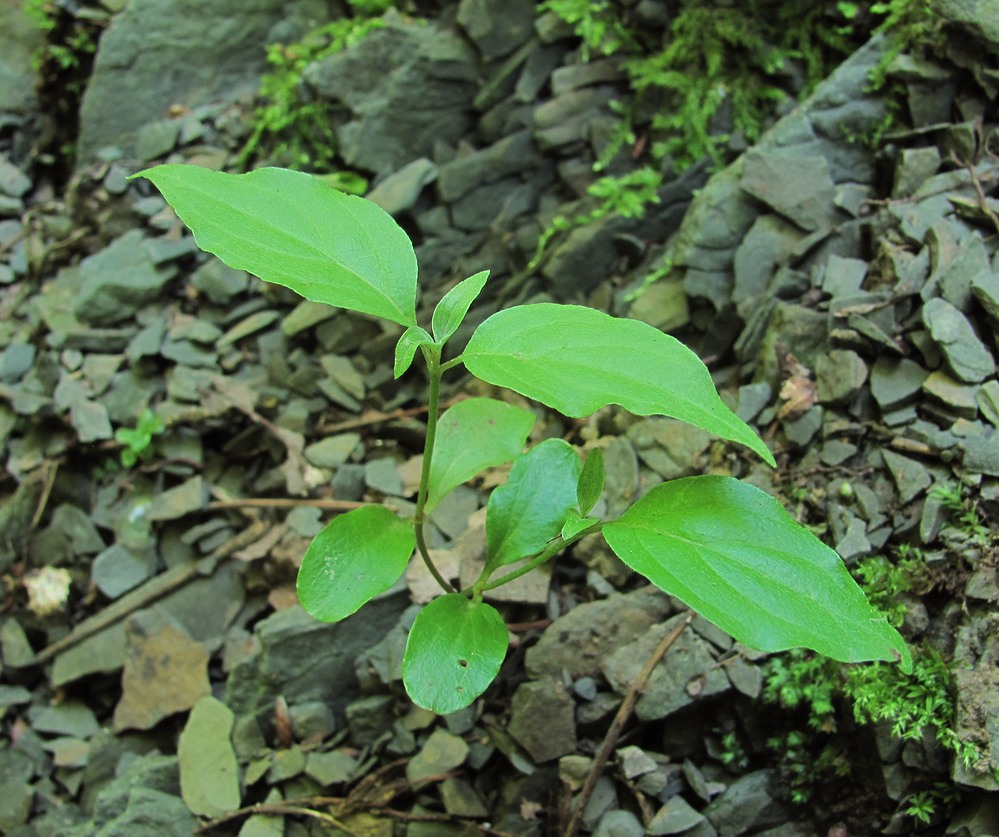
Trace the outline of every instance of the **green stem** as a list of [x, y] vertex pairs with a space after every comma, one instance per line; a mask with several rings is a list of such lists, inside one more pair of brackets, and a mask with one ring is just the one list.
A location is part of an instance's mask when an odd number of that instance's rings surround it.
[[454, 593], [456, 589], [443, 577], [430, 558], [426, 543], [424, 530], [425, 518], [425, 509], [429, 488], [429, 482], [439, 417], [440, 386], [443, 369], [440, 363], [440, 347], [427, 345], [421, 347], [428, 367], [429, 379], [428, 414], [426, 438], [416, 509], [413, 520], [415, 537], [418, 550], [428, 570], [445, 592]]
[[483, 592], [506, 584], [536, 569], [586, 535], [599, 531], [603, 524], [598, 524], [593, 527], [583, 530], [567, 540], [558, 537], [551, 541], [545, 549], [535, 557], [520, 567], [492, 581], [485, 581], [486, 570], [473, 586], [460, 592], [479, 595]]

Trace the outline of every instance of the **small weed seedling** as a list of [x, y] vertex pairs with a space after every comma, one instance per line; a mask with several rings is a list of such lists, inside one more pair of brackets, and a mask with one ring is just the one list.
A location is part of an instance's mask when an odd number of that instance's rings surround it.
[[[406, 328], [396, 345], [394, 372], [400, 377], [421, 353], [429, 374], [427, 433], [415, 513], [406, 518], [383, 506], [369, 505], [338, 516], [316, 536], [305, 555], [296, 582], [301, 603], [317, 620], [341, 621], [400, 579], [415, 549], [445, 592], [422, 609], [411, 629], [403, 661], [404, 684], [415, 704], [445, 715], [470, 705], [496, 677], [509, 645], [502, 615], [483, 599], [485, 593], [541, 565], [584, 537], [602, 536], [625, 563], [747, 645], [768, 652], [803, 646], [842, 661], [887, 660], [911, 669], [911, 655], [901, 636], [870, 604], [835, 552], [798, 524], [771, 495], [733, 478], [711, 474], [675, 480], [652, 488], [617, 519], [603, 520], [590, 515], [603, 491], [604, 467], [597, 449], [582, 462], [576, 450], [560, 439], [548, 439], [522, 452], [535, 419], [530, 412], [491, 398], [468, 398], [438, 415], [442, 375], [459, 366], [491, 385], [508, 388], [573, 418], [615, 403], [637, 415], [668, 415], [747, 447], [773, 466], [772, 454], [755, 432], [724, 405], [704, 364], [680, 342], [649, 325], [580, 306], [542, 303], [508, 307], [477, 326], [463, 352], [446, 361], [445, 348], [487, 280], [485, 270], [458, 283], [439, 302], [426, 329], [416, 321], [417, 264], [412, 242], [390, 216], [371, 202], [335, 191], [308, 174], [269, 167], [238, 176], [185, 165], [161, 165], [140, 173], [157, 186], [202, 247], [233, 267], [288, 287], [309, 299], [387, 319]], [[466, 589], [455, 590], [433, 565], [424, 538], [425, 519], [449, 492], [487, 468], [513, 461], [507, 483], [493, 490], [486, 507], [487, 557], [480, 577]]]
[[152, 451], [153, 437], [165, 430], [164, 425], [151, 409], [147, 408], [140, 414], [135, 428], [121, 427], [115, 433], [115, 440], [124, 446], [120, 454], [121, 465], [127, 468], [132, 468], [141, 460], [148, 458]]

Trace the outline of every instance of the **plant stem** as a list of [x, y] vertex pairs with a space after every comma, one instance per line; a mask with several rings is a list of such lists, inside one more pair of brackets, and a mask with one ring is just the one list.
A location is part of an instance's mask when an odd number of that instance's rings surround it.
[[440, 385], [443, 372], [440, 362], [440, 348], [435, 346], [423, 346], [422, 350], [428, 367], [429, 379], [428, 412], [425, 446], [416, 509], [413, 520], [415, 537], [418, 550], [428, 570], [445, 592], [454, 593], [456, 589], [443, 577], [430, 558], [425, 539], [425, 507], [429, 490], [429, 481], [439, 417]]
[[[600, 530], [598, 525], [578, 533], [567, 540], [559, 537], [551, 541], [541, 553], [520, 567], [492, 581], [485, 581], [482, 576], [473, 586], [462, 592], [470, 592], [474, 591], [480, 593], [506, 584], [530, 572], [540, 566], [584, 536]], [[482, 574], [486, 576], [486, 569]]]

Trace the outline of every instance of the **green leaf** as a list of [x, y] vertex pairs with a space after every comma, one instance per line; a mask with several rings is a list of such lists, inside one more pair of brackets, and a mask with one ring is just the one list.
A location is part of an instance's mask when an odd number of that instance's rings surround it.
[[448, 714], [467, 707], [492, 683], [499, 671], [508, 647], [508, 633], [502, 616], [491, 606], [482, 602], [474, 602], [459, 594], [448, 594], [433, 600], [417, 615], [409, 635], [402, 663], [403, 681], [410, 698], [420, 707], [442, 714]]
[[776, 499], [752, 486], [724, 476], [699, 476], [676, 480], [653, 488], [617, 520], [603, 526], [604, 537], [621, 560], [669, 594], [676, 596], [744, 644], [769, 653], [803, 645], [840, 661], [900, 660], [905, 671], [911, 670], [911, 655], [901, 635], [872, 607], [835, 552], [794, 521]]
[[569, 512], [577, 503], [576, 490], [581, 467], [577, 452], [562, 439], [549, 439], [540, 443], [514, 461], [507, 483], [495, 489], [488, 500], [486, 524], [488, 550], [486, 567], [489, 571], [539, 553], [551, 540], [559, 535]]
[[460, 325], [473, 301], [478, 297], [489, 275], [489, 271], [485, 270], [465, 279], [450, 290], [441, 300], [436, 307], [432, 317], [432, 328], [434, 336], [439, 345], [443, 345], [455, 332]]
[[575, 509], [570, 509], [567, 514], [566, 518], [561, 531], [561, 537], [565, 540], [569, 540], [581, 533], [599, 524], [601, 519], [592, 517], [584, 517]]
[[414, 359], [416, 352], [421, 345], [431, 345], [435, 342], [428, 332], [419, 326], [410, 326], [402, 335], [396, 345], [394, 365], [394, 377], [397, 379], [408, 370]]
[[320, 621], [335, 622], [353, 613], [373, 597], [389, 589], [402, 575], [415, 548], [415, 537], [411, 523], [402, 519], [385, 507], [372, 505], [353, 510], [335, 517], [313, 540], [305, 554], [297, 579], [298, 597], [305, 610]]
[[370, 201], [338, 192], [311, 175], [284, 169], [264, 168], [244, 174], [229, 174], [195, 166], [170, 164], [157, 166], [134, 175], [151, 180], [189, 228], [200, 248], [214, 254], [231, 267], [248, 271], [262, 279], [288, 287], [308, 299], [385, 318], [406, 326], [416, 324], [415, 306], [417, 275], [416, 257], [409, 238], [388, 213]]
[[472, 478], [486, 468], [501, 465], [511, 460], [521, 452], [536, 419], [531, 412], [494, 399], [482, 398], [471, 398], [456, 403], [440, 417], [429, 479], [428, 497], [425, 508], [428, 514], [448, 492]]
[[602, 495], [605, 478], [605, 471], [602, 453], [599, 448], [594, 448], [590, 452], [584, 463], [577, 486], [577, 500], [580, 513], [584, 516], [590, 512]]
[[640, 321], [616, 318], [587, 307], [543, 303], [506, 308], [484, 321], [474, 333], [461, 359], [472, 374], [492, 384], [509, 388], [572, 417], [583, 417], [608, 404], [618, 404], [636, 415], [663, 415], [675, 417], [729, 440], [745, 444], [773, 466], [774, 459], [763, 441], [720, 400], [709, 372], [697, 356], [677, 340]]

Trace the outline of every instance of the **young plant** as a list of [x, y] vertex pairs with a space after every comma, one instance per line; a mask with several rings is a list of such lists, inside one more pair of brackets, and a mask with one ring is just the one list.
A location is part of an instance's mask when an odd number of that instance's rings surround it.
[[[571, 417], [582, 417], [612, 403], [639, 415], [668, 415], [747, 447], [773, 466], [773, 456], [759, 437], [721, 402], [706, 366], [679, 341], [640, 321], [616, 318], [586, 307], [545, 303], [522, 305], [499, 311], [480, 324], [459, 356], [445, 360], [445, 348], [488, 279], [485, 271], [452, 287], [434, 310], [428, 331], [416, 321], [417, 262], [411, 241], [391, 217], [373, 203], [335, 191], [307, 173], [265, 168], [237, 176], [184, 165], [161, 165], [138, 174], [152, 181], [192, 231], [199, 246], [234, 267], [287, 287], [312, 300], [384, 318], [405, 327], [395, 352], [395, 376], [403, 375], [420, 352], [429, 374], [427, 433], [415, 513], [407, 517], [375, 504], [336, 516], [307, 549], [298, 576], [299, 599], [307, 611], [322, 621], [342, 620], [400, 579], [415, 549], [444, 591], [416, 616], [403, 659], [404, 684], [414, 703], [445, 715], [468, 706], [496, 678], [509, 643], [503, 617], [483, 599], [489, 591], [543, 564], [584, 537], [602, 536], [625, 563], [747, 645], [767, 652], [804, 646], [843, 661], [886, 660], [911, 668], [911, 656], [901, 636], [874, 610], [835, 552], [795, 522], [773, 496], [731, 477], [708, 475], [680, 479], [652, 488], [617, 519], [606, 520], [590, 515], [603, 489], [604, 463], [596, 450], [583, 462], [566, 442], [551, 438], [522, 453], [535, 417], [523, 409], [489, 398], [467, 398], [438, 415], [442, 376], [459, 366], [491, 385], [508, 388]], [[493, 491], [486, 506], [487, 556], [479, 578], [465, 589], [455, 590], [432, 563], [423, 535], [426, 518], [449, 492], [487, 468], [513, 461], [508, 482]]]
[[154, 436], [162, 432], [165, 428], [162, 422], [151, 409], [147, 408], [140, 414], [135, 428], [120, 427], [115, 433], [115, 440], [123, 446], [120, 456], [120, 462], [126, 468], [131, 468], [151, 454]]

